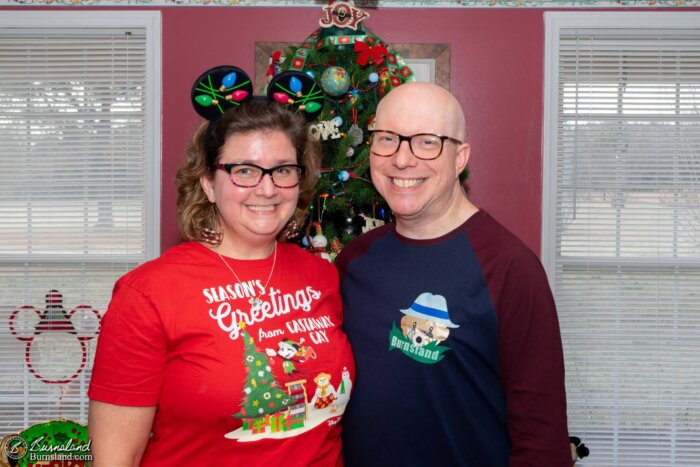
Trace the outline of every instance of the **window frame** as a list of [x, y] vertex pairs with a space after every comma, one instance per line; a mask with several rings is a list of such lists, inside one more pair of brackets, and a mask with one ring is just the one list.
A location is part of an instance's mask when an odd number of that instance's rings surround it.
[[[557, 205], [560, 186], [557, 179], [560, 161], [558, 147], [559, 128], [563, 121], [560, 115], [560, 78], [559, 74], [560, 40], [562, 30], [580, 29], [583, 33], [599, 29], [646, 29], [653, 30], [686, 29], [700, 30], [700, 12], [545, 12], [545, 49], [543, 93], [543, 168], [541, 258], [556, 300], [566, 300], [571, 283], [586, 284], [585, 279], [579, 282], [563, 283], [561, 293], [557, 294], [558, 270], [560, 275], [567, 266], [575, 267], [589, 265], [597, 272], [602, 268], [617, 269], [622, 276], [627, 275], [632, 271], [639, 276], [665, 270], [672, 272], [700, 271], [700, 259], [668, 256], [632, 257], [621, 255], [617, 257], [568, 256], [563, 260], [558, 258], [557, 231], [558, 226]], [[577, 432], [576, 427], [570, 426], [571, 435], [580, 437], [587, 443], [596, 459], [585, 459], [593, 465], [657, 465], [689, 460], [678, 455], [683, 443], [687, 446], [693, 436], [693, 431], [678, 430], [677, 424], [667, 433], [660, 426], [652, 427], [657, 437], [653, 440], [663, 447], [642, 447], [648, 433], [638, 433], [633, 430], [639, 428], [631, 422], [632, 430], [626, 431], [621, 429], [620, 437], [600, 446], [594, 444], [596, 428], [595, 414], [579, 415], [593, 417], [583, 425], [594, 433]], [[562, 335], [571, 334], [580, 342], [585, 342], [585, 347], [574, 347], [577, 351], [586, 352], [595, 348], [598, 342], [594, 332], [589, 336], [584, 336], [587, 331], [562, 327]], [[597, 399], [584, 391], [570, 392], [570, 400], [578, 408], [582, 407], [579, 400], [586, 399], [585, 410], [595, 410], [603, 404]], [[583, 372], [588, 372], [588, 364], [592, 367], [598, 364], [594, 355], [587, 359], [578, 354], [572, 357], [572, 367], [581, 366]], [[639, 449], [639, 458], [627, 459], [619, 453], [630, 450], [634, 447]], [[677, 343], [678, 352], [687, 352], [688, 339]], [[621, 383], [606, 379], [597, 383], [614, 387]], [[627, 421], [624, 414], [615, 419], [621, 427]], [[640, 457], [648, 455], [648, 461], [639, 463]], [[607, 456], [614, 453], [619, 464]], [[627, 363], [639, 363], [632, 359], [623, 362], [622, 367]], [[697, 400], [695, 391], [687, 395]], [[618, 333], [625, 328], [611, 327]], [[585, 322], [584, 318], [577, 317], [578, 322]], [[667, 435], [672, 440], [668, 441], [661, 435]], [[667, 451], [668, 444], [676, 447]], [[604, 326], [606, 316], [602, 316], [601, 320]], [[661, 400], [658, 404], [663, 405], [668, 400]], [[586, 435], [594, 437], [587, 441]], [[621, 290], [620, 286], [615, 285], [616, 290]], [[680, 358], [678, 365], [683, 366]], [[566, 316], [571, 319], [572, 313]], [[688, 354], [682, 353], [681, 358]]]
[[[161, 133], [162, 45], [161, 11], [116, 11], [100, 9], [99, 11], [17, 11], [5, 10], [0, 17], [0, 30], [4, 33], [37, 30], [42, 32], [52, 30], [84, 31], [91, 30], [96, 32], [131, 28], [145, 30], [145, 96], [144, 165], [144, 254], [140, 257], [148, 260], [158, 257], [160, 253], [162, 156]], [[47, 263], [86, 264], [87, 272], [91, 264], [101, 265], [109, 262], [108, 256], [57, 253], [23, 254], [9, 252], [0, 256], [0, 263], [34, 265], [40, 266]], [[25, 365], [23, 372], [24, 393], [0, 394], [0, 403], [21, 403], [24, 409], [17, 422], [26, 427], [30, 423], [29, 404], [44, 401], [48, 406], [63, 397], [64, 385], [60, 385], [60, 396], [56, 396], [54, 388], [48, 387], [39, 394], [27, 392], [27, 382], [33, 379]], [[88, 365], [79, 377], [80, 393], [65, 399], [66, 403], [77, 404], [81, 423], [87, 421], [87, 386], [91, 370]], [[25, 304], [5, 304], [5, 306], [20, 306]], [[78, 303], [67, 303], [67, 306], [74, 306]], [[105, 310], [99, 310], [103, 316]], [[104, 292], [110, 294], [111, 289]]]
[[[92, 29], [127, 28], [145, 28], [147, 37], [146, 56], [146, 124], [150, 126], [146, 131], [146, 225], [145, 248], [146, 259], [156, 258], [160, 253], [160, 220], [161, 176], [162, 155], [161, 142], [162, 126], [161, 122], [162, 54], [162, 39], [161, 16], [160, 11], [124, 11], [116, 10], [84, 11], [5, 11], [0, 16], [0, 29], [8, 31], [34, 29], [46, 30], [50, 29], [73, 28], [87, 29], [86, 24]], [[30, 263], [33, 258], [26, 258]]]

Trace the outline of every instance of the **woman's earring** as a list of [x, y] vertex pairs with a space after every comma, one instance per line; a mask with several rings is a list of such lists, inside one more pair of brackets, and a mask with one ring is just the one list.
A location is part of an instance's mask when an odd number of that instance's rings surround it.
[[285, 231], [285, 238], [287, 239], [291, 239], [296, 237], [299, 236], [299, 228], [297, 223], [295, 219], [293, 217], [288, 223], [286, 228]]
[[213, 246], [217, 246], [221, 244], [223, 233], [206, 227], [201, 230], [200, 236], [203, 242]]

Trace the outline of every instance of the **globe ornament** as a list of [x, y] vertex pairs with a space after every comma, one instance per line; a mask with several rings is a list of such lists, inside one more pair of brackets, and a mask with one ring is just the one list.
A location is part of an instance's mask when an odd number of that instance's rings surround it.
[[331, 66], [325, 70], [321, 77], [321, 85], [324, 91], [328, 94], [335, 97], [345, 94], [348, 90], [350, 86], [350, 76], [344, 68], [336, 66]]

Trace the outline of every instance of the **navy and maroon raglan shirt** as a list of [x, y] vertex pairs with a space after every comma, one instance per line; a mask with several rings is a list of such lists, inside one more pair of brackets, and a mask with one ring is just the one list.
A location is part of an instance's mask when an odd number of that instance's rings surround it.
[[338, 259], [344, 307], [344, 325], [356, 359], [356, 381], [343, 424], [343, 450], [347, 466], [399, 465], [404, 466], [571, 466], [567, 426], [562, 347], [554, 301], [540, 260], [519, 240], [482, 209], [449, 234], [430, 240], [412, 240], [399, 235], [392, 223], [373, 230], [347, 245]]

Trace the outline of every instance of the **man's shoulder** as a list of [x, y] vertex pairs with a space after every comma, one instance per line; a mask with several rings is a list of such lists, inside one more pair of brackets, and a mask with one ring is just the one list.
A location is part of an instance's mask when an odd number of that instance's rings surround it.
[[345, 273], [348, 265], [357, 258], [365, 254], [372, 244], [389, 233], [394, 230], [394, 224], [390, 223], [373, 229], [350, 241], [347, 245], [343, 247], [336, 260], [336, 266], [342, 278]]
[[530, 248], [518, 237], [507, 228], [485, 211], [481, 210], [464, 224], [464, 228], [472, 245], [475, 250], [493, 250], [501, 255], [516, 256], [530, 256], [534, 254]]

